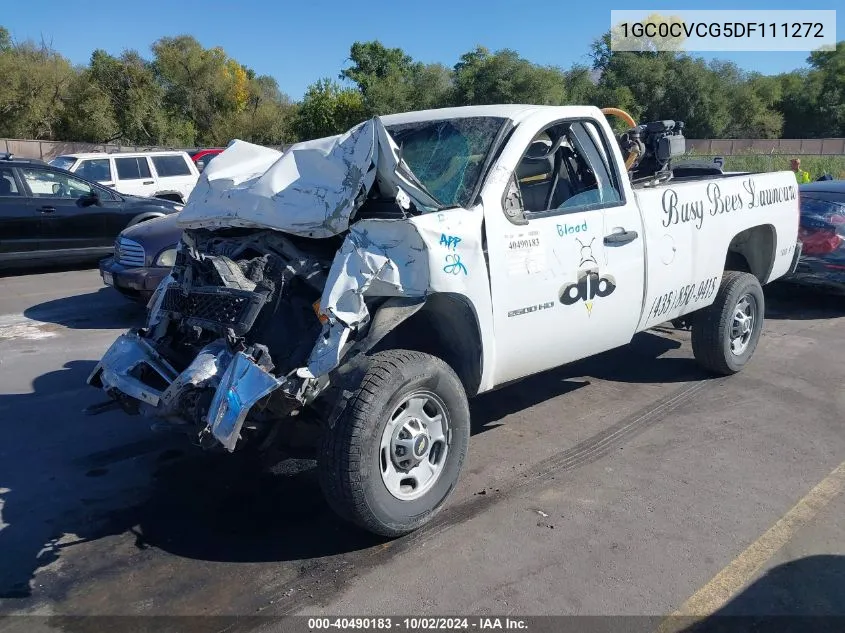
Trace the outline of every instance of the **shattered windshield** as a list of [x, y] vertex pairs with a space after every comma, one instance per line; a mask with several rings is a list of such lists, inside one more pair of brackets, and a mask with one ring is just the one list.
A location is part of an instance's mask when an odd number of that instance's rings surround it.
[[477, 184], [486, 158], [498, 133], [506, 119], [498, 117], [467, 117], [461, 118], [416, 122], [385, 127], [400, 148], [401, 156], [413, 173], [431, 194], [435, 198], [445, 206], [466, 206]]

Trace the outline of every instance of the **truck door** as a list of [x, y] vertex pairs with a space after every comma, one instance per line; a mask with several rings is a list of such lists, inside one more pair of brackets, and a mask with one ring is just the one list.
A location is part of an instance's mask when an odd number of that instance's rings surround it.
[[495, 380], [497, 384], [592, 355], [628, 343], [634, 335], [642, 309], [644, 282], [644, 246], [641, 217], [626, 174], [620, 170], [621, 156], [607, 122], [586, 118], [532, 124], [536, 114], [518, 126], [500, 156], [482, 192], [490, 273], [496, 346]]

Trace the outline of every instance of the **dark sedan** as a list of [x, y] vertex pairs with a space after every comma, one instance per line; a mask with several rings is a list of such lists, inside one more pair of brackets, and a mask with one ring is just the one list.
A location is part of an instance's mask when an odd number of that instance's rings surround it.
[[819, 181], [799, 186], [801, 211], [799, 238], [802, 243], [802, 255], [795, 272], [789, 279], [794, 282], [845, 292], [845, 180]]
[[0, 155], [0, 268], [45, 263], [95, 260], [112, 252], [115, 239], [124, 228], [155, 218], [174, 213], [182, 206], [166, 200], [124, 195], [58, 168], [36, 161]]
[[177, 225], [179, 213], [175, 213], [164, 217], [151, 220], [125, 229], [116, 239], [114, 255], [100, 262], [100, 270], [105, 284], [110, 285], [130, 299], [146, 302], [161, 280], [167, 275], [175, 260], [176, 247], [182, 231]]

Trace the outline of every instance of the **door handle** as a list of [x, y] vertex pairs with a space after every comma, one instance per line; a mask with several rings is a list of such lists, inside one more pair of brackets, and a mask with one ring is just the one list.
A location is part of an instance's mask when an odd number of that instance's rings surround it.
[[43, 206], [37, 209], [42, 213], [52, 213], [56, 211], [55, 207], [49, 206]]
[[632, 242], [638, 238], [638, 233], [635, 231], [624, 231], [613, 233], [604, 237], [604, 244], [609, 246], [622, 245]]
[[148, 185], [154, 184], [154, 181], [152, 180], [148, 181], [145, 181], [141, 184]]

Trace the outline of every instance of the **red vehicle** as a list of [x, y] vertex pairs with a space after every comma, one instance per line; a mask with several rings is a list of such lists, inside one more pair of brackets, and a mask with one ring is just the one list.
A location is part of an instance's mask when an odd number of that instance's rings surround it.
[[202, 172], [207, 164], [217, 155], [223, 152], [225, 148], [205, 148], [201, 149], [193, 150], [187, 152], [195, 164], [198, 170]]

